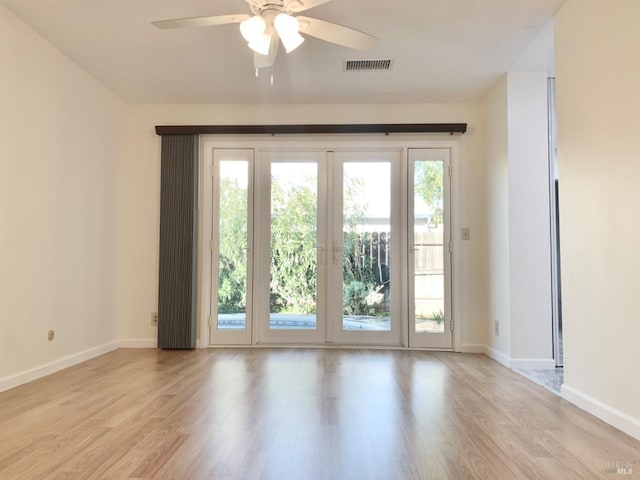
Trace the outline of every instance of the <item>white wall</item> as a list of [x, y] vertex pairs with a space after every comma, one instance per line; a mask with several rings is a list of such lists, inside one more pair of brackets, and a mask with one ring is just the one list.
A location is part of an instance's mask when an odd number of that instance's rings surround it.
[[[95, 80], [60, 53], [7, 10], [0, 5], [0, 179], [0, 387], [9, 385], [2, 379], [116, 340], [114, 313], [115, 286], [116, 180], [116, 162], [121, 146], [124, 105]], [[55, 341], [48, 342], [47, 333], [50, 328], [56, 331]]]
[[637, 140], [640, 129], [640, 63], [636, 57], [640, 47], [640, 3], [636, 0], [616, 0], [615, 5], [597, 0], [568, 0], [556, 17], [556, 45], [560, 196], [560, 211], [565, 353], [565, 385], [562, 395], [603, 417], [611, 416], [608, 420], [640, 438], [640, 383], [638, 379], [640, 324], [640, 259], [638, 244], [640, 233], [640, 145]]
[[[488, 280], [487, 285], [489, 306], [487, 344], [492, 355], [507, 364], [511, 354], [510, 260], [509, 227], [509, 146], [507, 76], [503, 75], [484, 102], [485, 144], [486, 168], [484, 173], [488, 194], [487, 209], [488, 231], [488, 249], [487, 262]], [[498, 336], [495, 332], [496, 321], [499, 327]]]
[[[121, 228], [118, 238], [118, 255], [119, 301], [117, 307], [118, 331], [121, 338], [137, 340], [153, 339], [156, 335], [155, 329], [149, 326], [149, 313], [157, 309], [160, 138], [154, 134], [154, 126], [166, 124], [278, 124], [351, 123], [469, 122], [469, 132], [462, 136], [452, 138], [460, 140], [460, 214], [459, 223], [472, 229], [472, 241], [461, 243], [461, 281], [462, 297], [460, 314], [465, 320], [461, 336], [463, 344], [472, 348], [484, 342], [486, 327], [486, 305], [484, 252], [485, 224], [484, 208], [485, 192], [481, 179], [483, 174], [482, 137], [480, 109], [475, 105], [426, 104], [422, 105], [149, 105], [130, 106], [127, 126], [127, 152], [120, 165], [122, 182], [120, 186], [118, 212]], [[428, 138], [452, 140], [449, 135]]]
[[[554, 68], [552, 21], [541, 32], [508, 73], [499, 80], [484, 102], [485, 142], [484, 146], [487, 165], [485, 174], [488, 194], [487, 210], [488, 226], [488, 279], [489, 311], [487, 351], [493, 358], [510, 367], [530, 369], [554, 367], [552, 337], [550, 232], [547, 94], [547, 77]], [[500, 328], [497, 336], [495, 330], [496, 322]]]
[[547, 72], [510, 72], [507, 76], [509, 187], [508, 197], [509, 211], [509, 238], [511, 366], [518, 368], [554, 368], [552, 340], [551, 287], [551, 235], [548, 144]]

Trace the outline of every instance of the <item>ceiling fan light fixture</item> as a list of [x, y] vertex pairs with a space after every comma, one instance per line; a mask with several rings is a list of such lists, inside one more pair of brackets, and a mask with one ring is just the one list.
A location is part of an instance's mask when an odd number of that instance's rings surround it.
[[299, 25], [298, 20], [294, 17], [280, 12], [275, 18], [274, 23], [275, 28], [287, 52], [290, 53], [298, 47], [304, 42], [304, 38], [299, 33]]
[[240, 23], [240, 31], [245, 40], [250, 43], [259, 40], [265, 33], [267, 27], [266, 23], [262, 17], [256, 15]]
[[272, 36], [268, 34], [264, 33], [257, 38], [249, 42], [248, 45], [253, 51], [262, 55], [269, 55], [271, 48], [272, 40]]

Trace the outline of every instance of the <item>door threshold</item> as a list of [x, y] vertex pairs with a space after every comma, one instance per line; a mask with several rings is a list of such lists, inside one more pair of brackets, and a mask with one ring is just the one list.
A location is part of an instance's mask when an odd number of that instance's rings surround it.
[[249, 345], [210, 345], [206, 347], [211, 349], [240, 348], [253, 349], [251, 348], [272, 349], [332, 349], [355, 350], [384, 350], [407, 351], [422, 351], [445, 352], [450, 352], [455, 353], [455, 349], [451, 348], [419, 347], [410, 347], [387, 345], [373, 345], [351, 344], [302, 344], [261, 343]]

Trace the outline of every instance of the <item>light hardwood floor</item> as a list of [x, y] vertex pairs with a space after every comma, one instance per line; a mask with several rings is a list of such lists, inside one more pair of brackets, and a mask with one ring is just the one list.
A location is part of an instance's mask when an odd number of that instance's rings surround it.
[[[127, 479], [131, 478], [204, 479], [358, 479], [549, 479], [640, 478], [640, 443], [578, 409], [558, 397], [483, 356], [450, 353], [305, 349], [233, 349], [190, 351], [119, 350], [0, 395], [0, 479]], [[619, 461], [632, 463], [633, 474], [624, 478], [610, 472]]]

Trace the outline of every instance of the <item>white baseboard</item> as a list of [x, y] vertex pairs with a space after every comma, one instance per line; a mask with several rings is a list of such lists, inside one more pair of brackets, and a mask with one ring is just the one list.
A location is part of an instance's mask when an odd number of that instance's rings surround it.
[[633, 417], [602, 402], [564, 383], [561, 388], [561, 394], [563, 398], [607, 423], [615, 427], [638, 440], [640, 440], [640, 420]]
[[119, 348], [119, 341], [113, 341], [102, 345], [71, 355], [19, 373], [0, 378], [0, 393], [33, 381], [72, 366], [102, 355]]
[[157, 338], [150, 338], [144, 339], [122, 339], [118, 341], [119, 348], [140, 349], [157, 348]]
[[515, 359], [510, 357], [504, 353], [489, 346], [483, 346], [482, 353], [483, 353], [510, 369], [531, 370], [552, 370], [556, 367], [554, 359], [518, 359], [520, 358]]
[[511, 368], [511, 358], [504, 353], [485, 345], [483, 352], [486, 355], [508, 368]]
[[486, 348], [484, 345], [476, 344], [462, 344], [459, 349], [460, 354], [461, 353], [485, 353]]
[[554, 370], [556, 367], [554, 359], [517, 359], [511, 358], [510, 363], [510, 368], [514, 369], [529, 370]]

